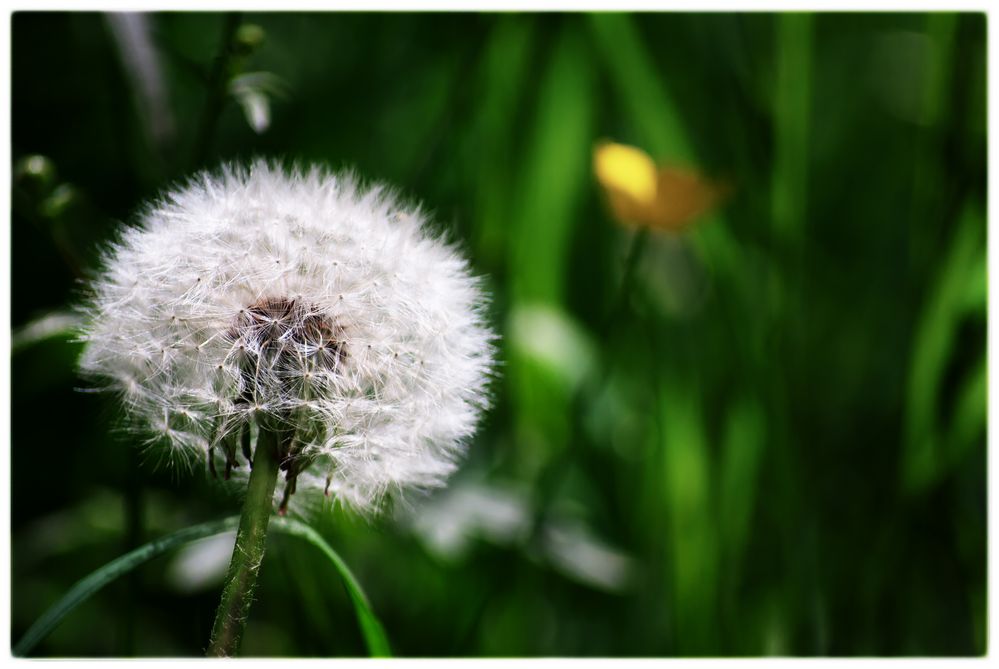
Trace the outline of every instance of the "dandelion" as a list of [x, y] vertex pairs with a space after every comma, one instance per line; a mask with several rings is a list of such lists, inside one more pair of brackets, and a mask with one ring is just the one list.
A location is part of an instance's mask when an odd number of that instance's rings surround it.
[[[246, 168], [229, 166], [216, 173], [202, 173], [142, 211], [138, 225], [128, 228], [106, 254], [104, 274], [95, 281], [86, 309], [84, 372], [120, 395], [135, 426], [165, 448], [172, 461], [189, 465], [201, 461], [212, 474], [224, 478], [248, 477], [244, 519], [252, 502], [283, 513], [305, 493], [320, 500], [327, 496], [361, 513], [373, 513], [408, 490], [440, 487], [455, 467], [487, 401], [486, 388], [492, 366], [493, 336], [484, 319], [484, 291], [457, 250], [427, 231], [423, 212], [403, 206], [385, 187], [362, 188], [354, 178], [317, 169], [290, 171], [259, 161]], [[276, 486], [278, 468], [285, 473], [283, 490]]]

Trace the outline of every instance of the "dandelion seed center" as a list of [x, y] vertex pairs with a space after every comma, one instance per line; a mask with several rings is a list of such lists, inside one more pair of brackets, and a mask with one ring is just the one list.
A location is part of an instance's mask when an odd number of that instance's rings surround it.
[[[338, 371], [346, 356], [343, 328], [316, 306], [299, 299], [278, 297], [262, 299], [238, 311], [228, 334], [239, 373], [239, 386], [234, 399], [237, 404], [249, 405], [265, 413], [270, 423], [276, 423], [275, 428], [288, 433], [288, 438], [283, 440], [279, 459], [287, 481], [280, 511], [285, 511], [290, 495], [295, 492], [297, 475], [312, 463], [301, 452], [301, 444], [309, 439], [308, 421], [294, 415], [297, 409], [290, 409], [288, 399], [294, 399], [293, 405], [307, 406], [310, 400], [311, 385], [316, 376]], [[234, 444], [221, 449], [226, 458], [226, 478], [233, 467], [239, 467]], [[252, 460], [247, 438], [243, 437], [243, 454], [248, 462]], [[209, 468], [214, 472], [213, 453], [209, 451]], [[281, 407], [271, 411], [267, 407]]]

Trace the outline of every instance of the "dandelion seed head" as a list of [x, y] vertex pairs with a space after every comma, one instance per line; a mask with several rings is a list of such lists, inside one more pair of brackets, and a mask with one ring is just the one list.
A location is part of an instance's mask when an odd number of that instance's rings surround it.
[[226, 453], [226, 468], [242, 472], [233, 447], [262, 415], [295, 431], [297, 499], [318, 492], [361, 512], [377, 512], [388, 495], [441, 486], [454, 468], [488, 401], [487, 386], [493, 366], [493, 335], [485, 321], [486, 296], [460, 252], [428, 230], [424, 213], [404, 205], [385, 187], [363, 188], [353, 177], [316, 168], [287, 170], [258, 160], [247, 167], [232, 166], [200, 174], [144, 209], [105, 254], [103, 273], [93, 282], [85, 310], [83, 373], [118, 393], [135, 424], [164, 444], [174, 461], [212, 458], [215, 447]]

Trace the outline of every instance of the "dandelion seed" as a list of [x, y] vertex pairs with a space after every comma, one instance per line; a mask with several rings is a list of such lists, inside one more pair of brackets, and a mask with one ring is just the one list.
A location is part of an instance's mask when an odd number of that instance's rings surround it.
[[247, 476], [239, 456], [250, 462], [249, 424], [263, 419], [294, 436], [281, 457], [287, 483], [274, 496], [282, 512], [306, 491], [327, 494], [359, 512], [377, 512], [387, 495], [440, 486], [452, 471], [487, 402], [487, 383], [493, 367], [493, 336], [484, 319], [485, 295], [457, 250], [426, 230], [424, 214], [416, 209], [399, 216], [400, 202], [383, 187], [361, 188], [354, 178], [317, 169], [287, 171], [259, 160], [248, 167], [227, 166], [216, 173], [202, 173], [150, 206], [106, 253], [104, 274], [94, 282], [85, 312], [83, 371], [118, 393], [141, 429], [155, 433], [177, 462], [199, 457], [216, 477], [216, 451], [225, 458], [224, 478]]

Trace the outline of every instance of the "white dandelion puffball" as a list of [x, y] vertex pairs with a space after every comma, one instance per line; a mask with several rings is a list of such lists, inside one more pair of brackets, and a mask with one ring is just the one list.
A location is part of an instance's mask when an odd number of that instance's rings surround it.
[[293, 435], [280, 458], [287, 482], [279, 500], [282, 512], [295, 490], [319, 491], [360, 512], [376, 512], [388, 493], [441, 486], [454, 468], [487, 403], [487, 383], [493, 367], [494, 337], [485, 320], [486, 298], [468, 263], [453, 247], [428, 232], [421, 211], [404, 207], [383, 187], [361, 188], [353, 178], [316, 169], [288, 171], [259, 160], [246, 168], [228, 166], [215, 173], [202, 173], [142, 211], [138, 225], [126, 229], [105, 255], [103, 274], [94, 281], [88, 302], [81, 370], [119, 393], [133, 420], [178, 462], [206, 462], [214, 475], [217, 462], [245, 476], [251, 452], [251, 425], [266, 420]]

